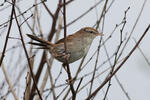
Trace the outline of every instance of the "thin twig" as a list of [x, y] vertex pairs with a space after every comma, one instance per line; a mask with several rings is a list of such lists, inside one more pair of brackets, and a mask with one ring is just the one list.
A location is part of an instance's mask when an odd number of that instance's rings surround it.
[[106, 8], [108, 1], [109, 0], [106, 0], [106, 1], [103, 8], [101, 15], [98, 21], [97, 20], [97, 24], [96, 29], [98, 29], [102, 18], [105, 13]]
[[[48, 41], [51, 41], [54, 35], [55, 31], [56, 23], [58, 19], [58, 15], [60, 11], [61, 7], [60, 5], [62, 2], [62, 0], [59, 0], [57, 8], [54, 14], [55, 18], [53, 19], [52, 24], [50, 29], [51, 29], [48, 36]], [[39, 78], [44, 67], [43, 67], [46, 61], [46, 55], [47, 57], [45, 50], [42, 55], [40, 63], [38, 67], [38, 70], [35, 76], [36, 82], [38, 83], [39, 82]], [[31, 90], [31, 93], [34, 93], [35, 89], [35, 88], [34, 84]], [[32, 94], [30, 97], [31, 98], [33, 98]]]
[[47, 67], [48, 71], [48, 72], [50, 79], [51, 87], [53, 88], [51, 88], [53, 96], [53, 99], [56, 100], [56, 95], [54, 87], [53, 76], [52, 78], [51, 68], [50, 68], [52, 65], [53, 61], [53, 57], [51, 57], [51, 63], [50, 60], [49, 62], [47, 57], [46, 61], [47, 59], [47, 64], [48, 68]]
[[83, 76], [80, 80], [76, 90], [76, 94], [77, 93], [80, 86], [83, 79]]
[[[102, 37], [100, 37], [99, 44], [97, 51], [98, 51], [96, 57], [95, 66], [94, 67], [94, 71], [91, 79], [91, 83], [89, 93], [90, 96], [91, 94], [94, 81], [94, 77], [96, 72], [97, 62], [98, 64], [98, 58], [100, 53], [100, 49], [101, 45]], [[98, 29], [100, 24], [100, 22], [103, 16], [105, 16], [104, 13], [105, 12], [108, 1], [109, 0], [106, 0], [101, 14], [100, 17], [100, 18], [97, 23], [96, 29]]]
[[[4, 58], [7, 45], [8, 41], [8, 39], [10, 32], [12, 24], [13, 16], [14, 11], [15, 9], [13, 4], [12, 7], [10, 19], [10, 22], [7, 33], [5, 42], [4, 46], [1, 57], [0, 58], [0, 67], [2, 63]], [[17, 0], [14, 0], [14, 5], [15, 3], [15, 1]]]
[[[44, 2], [46, 1], [42, 1], [36, 4], [34, 4], [26, 10], [20, 14], [16, 16], [18, 17], [26, 13], [33, 8], [37, 6], [43, 2]], [[1, 24], [0, 23], [0, 27], [3, 25], [7, 24], [9, 22], [14, 19], [16, 18], [11, 17], [13, 18]], [[16, 8], [18, 8], [17, 6]]]
[[[66, 64], [67, 68], [68, 80], [72, 94], [72, 100], [75, 100], [76, 96], [76, 93], [73, 86], [72, 81], [71, 83], [72, 79], [71, 74], [69, 66], [68, 60], [66, 57]], [[67, 32], [66, 21], [66, 5], [63, 6], [63, 10], [64, 24], [64, 38], [65, 40], [64, 42], [65, 52], [67, 56], [67, 40], [66, 36]], [[64, 0], [64, 5], [66, 2], [66, 0]]]
[[[127, 40], [124, 45], [120, 53], [121, 55], [124, 50], [131, 37], [136, 26], [141, 16], [145, 6], [147, 0], [145, 0], [142, 6], [141, 11], [140, 11], [138, 16], [131, 31], [131, 33], [130, 33], [128, 38], [127, 39]], [[119, 54], [119, 56], [120, 56], [120, 55]]]
[[33, 79], [33, 83], [41, 100], [42, 100], [42, 98], [38, 89], [37, 84], [35, 80], [34, 73], [33, 75], [32, 67], [30, 61], [30, 59], [28, 55], [27, 50], [25, 46], [24, 40], [22, 34], [22, 32], [18, 21], [15, 10], [14, 9], [14, 14], [17, 25], [18, 29], [20, 34], [21, 40], [24, 50], [28, 63], [31, 75], [32, 79]]
[[15, 100], [19, 100], [12, 85], [9, 79], [7, 72], [6, 72], [4, 64], [2, 62], [2, 70], [5, 76], [7, 82], [12, 93], [15, 99]]
[[[115, 54], [114, 64], [113, 65], [109, 75], [111, 75], [113, 73], [115, 66], [116, 65], [118, 60], [117, 57], [118, 54], [123, 42], [122, 36], [124, 28], [125, 28], [126, 22], [126, 15], [128, 11], [130, 8], [129, 6], [127, 10], [125, 10], [124, 15], [123, 22], [122, 20], [123, 24], [122, 27], [120, 31], [120, 43]], [[111, 85], [111, 80], [110, 78], [108, 85], [105, 95], [103, 100], [105, 100]], [[119, 57], [118, 56], [118, 58], [119, 58]]]
[[91, 95], [86, 98], [86, 100], [91, 100], [89, 99], [96, 95], [107, 82], [116, 74], [123, 65], [128, 59], [138, 46], [141, 41], [144, 37], [148, 31], [150, 27], [150, 24], [149, 24], [145, 31], [140, 38], [136, 44], [133, 48], [125, 58], [122, 62], [110, 76], [97, 88]]
[[75, 19], [74, 20], [70, 22], [66, 25], [67, 27], [71, 25], [83, 17], [91, 11], [97, 6], [105, 0], [101, 0], [95, 4], [91, 7], [85, 12]]

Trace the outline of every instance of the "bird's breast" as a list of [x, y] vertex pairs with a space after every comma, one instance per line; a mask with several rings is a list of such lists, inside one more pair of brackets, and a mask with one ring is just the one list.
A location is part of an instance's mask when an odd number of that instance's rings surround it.
[[85, 55], [88, 51], [90, 47], [90, 45], [88, 45], [84, 47], [84, 53]]

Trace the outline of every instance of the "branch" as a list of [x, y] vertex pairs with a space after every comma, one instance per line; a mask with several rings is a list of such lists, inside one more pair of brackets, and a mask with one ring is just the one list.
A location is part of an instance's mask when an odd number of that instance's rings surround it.
[[2, 64], [2, 70], [5, 76], [7, 82], [12, 93], [15, 99], [15, 100], [19, 100], [12, 85], [10, 81], [7, 73], [5, 69], [4, 64]]
[[90, 100], [90, 98], [94, 97], [103, 87], [112, 77], [116, 74], [123, 65], [128, 59], [138, 46], [141, 41], [144, 37], [148, 31], [150, 27], [150, 24], [149, 24], [145, 31], [136, 44], [133, 48], [125, 58], [122, 62], [110, 76], [97, 88], [91, 95], [86, 98], [86, 100]]
[[28, 63], [31, 75], [32, 79], [33, 79], [33, 83], [41, 100], [42, 100], [42, 98], [38, 89], [36, 81], [33, 73], [32, 68], [30, 61], [30, 59], [28, 55], [27, 50], [25, 46], [24, 40], [22, 34], [21, 30], [17, 17], [15, 10], [14, 9], [14, 14], [17, 25], [18, 29], [20, 34], [21, 40], [24, 50]]
[[[76, 96], [76, 93], [74, 89], [71, 75], [69, 66], [67, 57], [66, 60], [67, 71], [69, 82], [68, 80], [72, 94], [72, 100], [75, 100]], [[67, 43], [66, 45], [67, 41], [66, 34], [67, 34], [67, 30], [66, 27], [67, 29], [66, 24], [66, 4], [65, 6], [66, 0], [64, 0], [63, 10], [64, 22], [64, 37], [65, 41], [64, 42], [65, 52], [67, 56]]]
[[[12, 9], [10, 18], [10, 22], [7, 33], [5, 42], [4, 47], [2, 52], [2, 56], [0, 58], [0, 67], [4, 58], [7, 45], [10, 32], [12, 24], [13, 16], [14, 9], [14, 5], [12, 5]], [[14, 0], [14, 4], [15, 4], [15, 0]]]

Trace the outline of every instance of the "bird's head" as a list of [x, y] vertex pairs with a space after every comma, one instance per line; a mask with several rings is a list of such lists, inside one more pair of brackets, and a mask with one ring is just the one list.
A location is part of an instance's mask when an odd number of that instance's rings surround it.
[[103, 36], [105, 34], [100, 33], [95, 29], [91, 27], [85, 27], [81, 29], [80, 32], [86, 34], [86, 35], [95, 37], [98, 36]]

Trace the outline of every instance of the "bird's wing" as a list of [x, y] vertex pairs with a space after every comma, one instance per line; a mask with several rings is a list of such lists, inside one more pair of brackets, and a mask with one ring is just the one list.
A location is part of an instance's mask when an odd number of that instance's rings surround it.
[[[72, 35], [70, 35], [65, 38], [67, 38], [67, 42], [71, 42], [74, 38], [74, 36]], [[63, 38], [59, 40], [54, 44], [64, 43], [65, 39]]]

